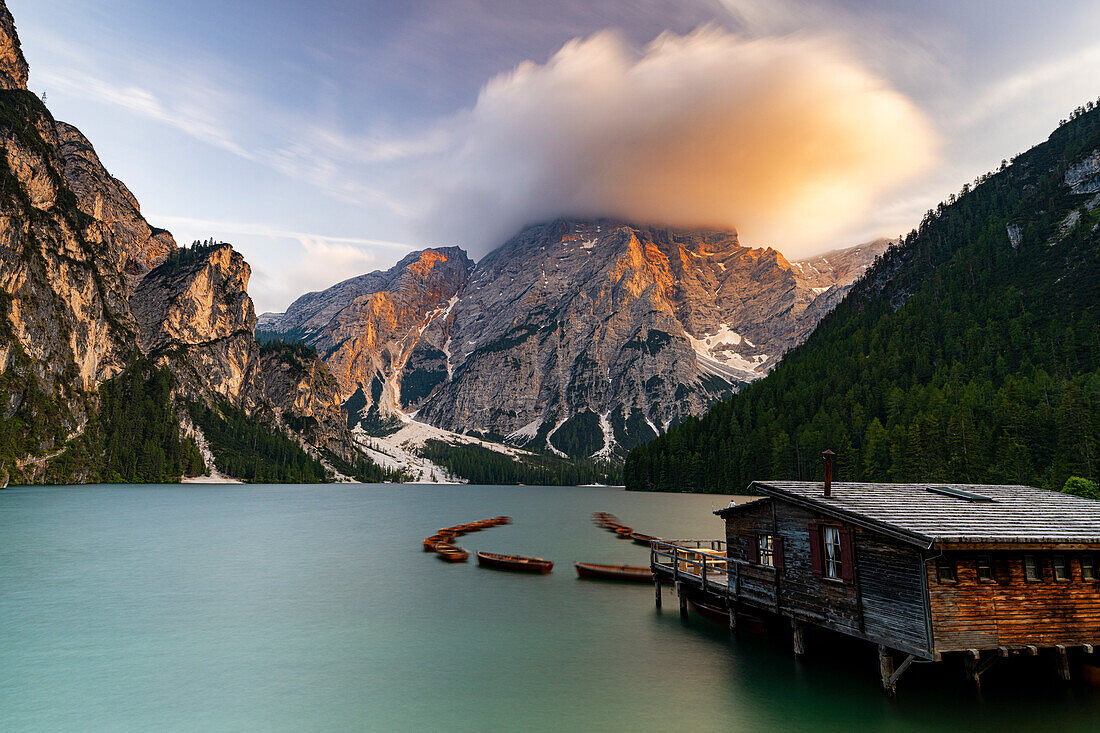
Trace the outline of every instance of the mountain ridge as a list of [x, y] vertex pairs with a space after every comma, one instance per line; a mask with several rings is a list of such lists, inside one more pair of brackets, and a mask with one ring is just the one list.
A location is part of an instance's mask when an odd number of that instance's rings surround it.
[[[260, 315], [260, 338], [291, 338], [316, 347], [337, 374], [344, 373], [342, 388], [352, 410], [372, 416], [366, 421], [373, 430], [409, 415], [448, 430], [574, 457], [609, 457], [647, 436], [652, 436], [767, 371], [783, 352], [803, 337], [891, 240], [881, 240], [830, 253], [840, 264], [818, 258], [792, 263], [772, 248], [753, 249], [740, 244], [735, 232], [639, 226], [611, 219], [560, 220], [528, 227], [473, 265], [459, 247], [445, 250], [467, 266], [447, 291], [408, 315], [399, 349], [364, 342], [379, 334], [360, 318], [343, 318], [361, 298], [387, 293], [406, 267], [437, 248], [411, 253], [394, 268], [349, 279], [326, 290], [301, 296], [285, 313]], [[340, 365], [349, 362], [372, 365], [353, 376]], [[555, 441], [551, 436], [561, 429], [584, 437]]]

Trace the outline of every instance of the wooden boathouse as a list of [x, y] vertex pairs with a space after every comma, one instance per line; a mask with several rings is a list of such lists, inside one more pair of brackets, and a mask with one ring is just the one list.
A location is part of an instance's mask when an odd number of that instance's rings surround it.
[[733, 632], [743, 614], [784, 620], [790, 627], [795, 655], [804, 653], [807, 626], [826, 629], [877, 644], [882, 687], [893, 696], [899, 676], [916, 660], [941, 661], [946, 655], [961, 656], [973, 684], [998, 660], [1014, 654], [1051, 656], [1062, 679], [1070, 679], [1070, 655], [1092, 654], [1100, 639], [1100, 502], [1024, 486], [921, 484], [837, 483], [823, 482], [754, 481], [748, 492], [762, 497], [714, 512], [726, 521], [726, 538], [721, 540], [654, 542], [650, 551], [659, 608], [661, 579], [675, 581], [683, 615], [689, 600], [723, 608]]

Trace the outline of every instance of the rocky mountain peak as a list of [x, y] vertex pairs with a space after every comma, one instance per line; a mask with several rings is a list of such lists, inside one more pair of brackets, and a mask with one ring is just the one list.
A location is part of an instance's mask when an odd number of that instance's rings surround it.
[[29, 72], [29, 68], [22, 51], [14, 20], [4, 0], [0, 0], [0, 89], [26, 89]]

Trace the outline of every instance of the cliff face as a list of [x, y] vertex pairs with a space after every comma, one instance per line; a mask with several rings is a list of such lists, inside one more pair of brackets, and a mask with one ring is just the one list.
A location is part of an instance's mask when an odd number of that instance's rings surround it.
[[130, 289], [143, 276], [166, 259], [170, 252], [176, 249], [176, 244], [170, 233], [152, 228], [141, 215], [138, 201], [124, 184], [109, 174], [100, 161], [91, 144], [78, 129], [63, 122], [57, 122], [59, 148], [64, 165], [64, 178], [76, 196], [78, 209], [100, 224], [101, 232], [96, 234], [104, 241], [109, 256], [124, 276]]
[[8, 90], [13, 89], [26, 89], [29, 71], [27, 63], [22, 52], [13, 17], [4, 3], [0, 3], [0, 89]]
[[300, 341], [316, 348], [339, 382], [345, 400], [358, 392], [354, 410], [391, 416], [418, 402], [427, 393], [402, 396], [402, 382], [409, 366], [415, 350], [418, 362], [424, 359], [426, 353], [439, 348], [439, 328], [432, 329], [433, 323], [445, 320], [457, 294], [467, 281], [474, 264], [460, 248], [450, 247], [413, 252], [388, 271], [372, 273], [343, 282], [323, 292], [307, 294], [294, 302], [285, 314], [265, 314], [260, 327], [265, 332]]
[[220, 398], [249, 411], [256, 406], [261, 390], [258, 373], [258, 351], [253, 334], [256, 321], [253, 304], [246, 291], [251, 269], [241, 255], [226, 244], [210, 247], [196, 247], [196, 260], [180, 264], [170, 261], [148, 273], [137, 285], [129, 301], [139, 328], [138, 344], [142, 352], [153, 357], [156, 363], [171, 370], [188, 396], [210, 402]]
[[313, 446], [333, 454], [350, 463], [360, 457], [343, 408], [339, 385], [326, 365], [311, 350], [289, 345], [276, 348], [266, 347], [260, 353], [259, 371], [263, 376], [264, 396], [285, 422]]
[[[5, 156], [0, 168], [0, 279], [5, 336], [0, 371], [14, 366], [22, 375], [23, 389], [10, 403], [24, 405], [30, 389], [41, 391], [56, 408], [63, 435], [82, 433], [88, 416], [85, 394], [120, 372], [136, 349], [136, 326], [126, 305], [124, 282], [111, 257], [112, 235], [107, 225], [80, 210], [79, 199], [64, 175], [66, 163], [54, 119], [34, 95], [18, 89], [0, 90], [0, 142]], [[53, 439], [35, 448], [45, 452], [57, 446]], [[21, 408], [13, 407], [9, 411], [14, 416]]]

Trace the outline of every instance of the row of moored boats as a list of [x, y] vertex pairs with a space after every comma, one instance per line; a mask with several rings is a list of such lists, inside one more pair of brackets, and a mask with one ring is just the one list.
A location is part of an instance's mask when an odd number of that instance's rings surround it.
[[469, 552], [453, 543], [461, 536], [486, 529], [511, 523], [512, 519], [506, 516], [499, 516], [463, 524], [442, 528], [435, 534], [423, 540], [423, 548], [425, 552], [435, 552], [443, 561], [455, 563], [468, 561]]
[[[469, 556], [468, 552], [454, 544], [455, 540], [462, 535], [512, 522], [509, 517], [502, 516], [444, 528], [423, 541], [423, 549], [427, 552], [435, 552], [443, 560], [449, 562], [466, 562]], [[574, 566], [580, 578], [652, 583], [654, 575], [649, 567], [624, 564], [604, 564], [576, 562]], [[478, 551], [476, 555], [479, 566], [494, 569], [545, 574], [553, 570], [553, 562], [542, 558], [511, 554], [494, 553]], [[597, 525], [614, 533], [621, 539], [632, 539], [635, 543], [649, 547], [652, 541], [660, 538], [638, 532], [620, 522], [614, 515], [604, 512], [595, 512], [593, 518]]]

